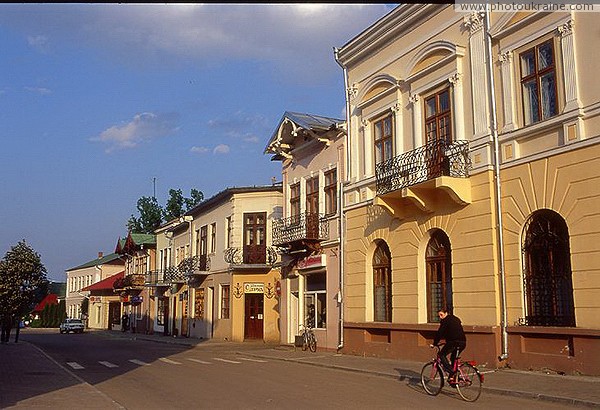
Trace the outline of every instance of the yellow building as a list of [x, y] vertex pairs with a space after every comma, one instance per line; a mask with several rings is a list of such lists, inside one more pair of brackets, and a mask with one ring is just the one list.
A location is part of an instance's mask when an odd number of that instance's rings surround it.
[[467, 356], [492, 367], [504, 364], [519, 368], [549, 367], [561, 371], [600, 375], [600, 361], [594, 353], [600, 346], [600, 324], [595, 319], [600, 311], [600, 249], [599, 188], [600, 84], [592, 77], [600, 70], [600, 61], [593, 56], [595, 22], [593, 13], [458, 13], [452, 5], [410, 4], [399, 6], [335, 52], [337, 60], [343, 68], [347, 87], [348, 139], [348, 179], [344, 193], [347, 244], [344, 254], [345, 353], [426, 359], [432, 355], [428, 347], [437, 328], [436, 310], [447, 304], [462, 321], [468, 337]]
[[146, 281], [154, 290], [153, 296], [157, 301], [155, 331], [163, 331], [167, 334], [205, 339], [215, 339], [239, 341], [250, 340], [262, 340], [266, 342], [278, 342], [280, 333], [278, 302], [275, 291], [275, 287], [280, 278], [280, 271], [273, 267], [277, 261], [277, 252], [270, 246], [272, 221], [281, 216], [281, 185], [240, 187], [226, 189], [197, 205], [178, 220], [170, 222], [157, 230], [157, 270], [153, 280]]

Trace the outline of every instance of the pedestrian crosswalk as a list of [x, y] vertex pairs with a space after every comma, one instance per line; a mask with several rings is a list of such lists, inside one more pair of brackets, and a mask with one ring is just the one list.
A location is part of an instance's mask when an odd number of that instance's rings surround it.
[[[267, 360], [258, 359], [246, 357], [236, 357], [237, 361], [230, 358], [216, 357], [208, 359], [201, 359], [190, 357], [186, 358], [187, 362], [190, 362], [201, 365], [224, 364], [232, 364], [237, 365], [247, 363], [267, 363]], [[150, 366], [154, 363], [164, 363], [170, 365], [182, 365], [184, 362], [164, 357], [160, 357], [152, 362], [143, 361], [139, 359], [128, 359], [126, 362], [140, 366]], [[89, 364], [70, 361], [65, 363], [73, 370], [82, 370], [92, 366]], [[118, 368], [127, 363], [120, 364], [109, 361], [97, 361], [97, 363], [107, 368], [112, 369]]]

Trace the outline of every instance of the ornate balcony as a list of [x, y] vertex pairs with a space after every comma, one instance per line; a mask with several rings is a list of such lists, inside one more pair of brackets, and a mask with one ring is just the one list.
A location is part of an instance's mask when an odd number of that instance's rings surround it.
[[172, 266], [164, 270], [164, 281], [166, 284], [181, 283], [185, 283], [187, 278], [185, 277], [184, 272], [178, 271], [180, 270], [176, 267]]
[[231, 247], [224, 250], [224, 260], [231, 265], [273, 265], [277, 260], [278, 255], [277, 250], [273, 247], [256, 247], [256, 249], [246, 249]]
[[150, 271], [146, 273], [145, 280], [145, 285], [148, 286], [162, 286], [160, 285], [166, 286], [169, 284], [164, 282], [166, 281], [164, 279], [165, 275], [165, 271], [163, 270], [156, 270], [154, 271]]
[[468, 179], [471, 162], [469, 154], [469, 142], [464, 140], [448, 143], [443, 140], [437, 140], [383, 162], [376, 165], [376, 185], [377, 197], [374, 204], [383, 206], [398, 216], [401, 205], [398, 200], [407, 198], [424, 211], [432, 211], [432, 207], [436, 200], [433, 190], [440, 189], [448, 193], [456, 203], [463, 205], [471, 203], [471, 194], [470, 183]]
[[177, 270], [185, 276], [190, 276], [196, 274], [201, 274], [210, 271], [210, 257], [207, 255], [197, 255], [190, 257], [186, 258], [182, 261], [181, 261], [177, 267]]
[[307, 245], [317, 243], [329, 239], [329, 228], [328, 221], [323, 215], [315, 213], [305, 213], [286, 218], [277, 219], [273, 221], [273, 245], [280, 247], [289, 247], [298, 243]]
[[144, 274], [131, 274], [125, 276], [121, 279], [116, 280], [113, 285], [113, 289], [117, 289], [121, 290], [128, 289], [141, 289], [145, 284], [145, 279], [146, 279]]

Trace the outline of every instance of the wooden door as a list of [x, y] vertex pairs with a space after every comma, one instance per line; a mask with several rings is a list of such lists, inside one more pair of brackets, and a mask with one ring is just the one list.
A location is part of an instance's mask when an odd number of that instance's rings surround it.
[[245, 324], [244, 339], [263, 339], [263, 313], [264, 305], [263, 294], [254, 294], [250, 293], [245, 295]]
[[244, 264], [262, 264], [266, 263], [266, 212], [260, 213], [248, 213], [244, 214], [244, 238], [243, 261]]

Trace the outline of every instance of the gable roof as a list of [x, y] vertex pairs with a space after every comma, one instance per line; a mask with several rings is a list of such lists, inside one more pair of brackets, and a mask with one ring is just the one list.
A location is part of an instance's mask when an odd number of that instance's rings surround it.
[[69, 271], [76, 270], [91, 267], [97, 266], [119, 260], [121, 256], [116, 253], [111, 253], [111, 254], [104, 256], [101, 258], [97, 258], [80, 265], [66, 270]]
[[44, 309], [45, 305], [58, 304], [58, 296], [55, 294], [48, 294], [41, 300], [34, 308], [32, 312], [35, 313], [40, 312]]
[[289, 152], [294, 148], [293, 144], [296, 137], [301, 135], [308, 139], [314, 139], [329, 145], [328, 131], [336, 131], [336, 134], [343, 130], [344, 120], [328, 117], [309, 114], [285, 111], [280, 121], [272, 135], [264, 151], [265, 154], [278, 154], [289, 157]]
[[230, 199], [233, 195], [237, 194], [257, 192], [283, 192], [283, 188], [281, 183], [277, 183], [277, 184], [261, 186], [233, 187], [226, 188], [208, 199], [203, 201], [184, 214], [187, 215], [194, 215], [212, 208], [212, 207]]
[[94, 291], [109, 290], [113, 290], [113, 286], [116, 280], [124, 278], [124, 271], [120, 272], [107, 278], [88, 286], [81, 289], [81, 291]]
[[128, 236], [125, 239], [119, 238], [115, 251], [115, 253], [122, 254], [131, 253], [139, 249], [143, 249], [145, 247], [151, 247], [156, 246], [156, 235], [152, 234], [135, 233], [129, 232]]

